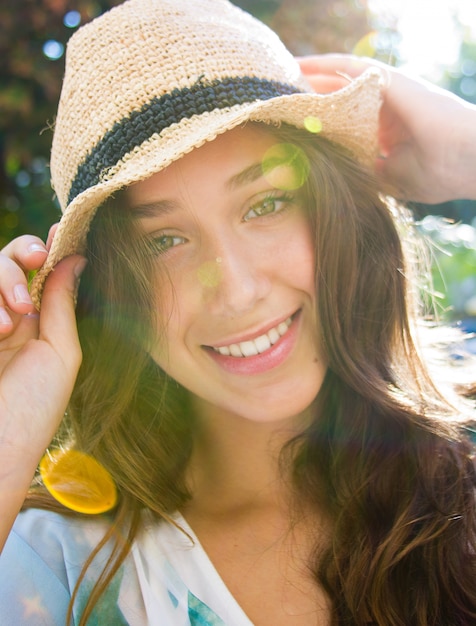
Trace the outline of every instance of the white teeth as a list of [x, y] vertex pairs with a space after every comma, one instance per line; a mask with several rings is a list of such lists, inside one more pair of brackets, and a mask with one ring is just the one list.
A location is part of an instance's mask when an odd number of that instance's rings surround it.
[[243, 355], [241, 351], [240, 346], [236, 344], [232, 344], [230, 347], [230, 351], [232, 356], [237, 357], [242, 357]]
[[260, 336], [255, 339], [242, 342], [228, 346], [223, 346], [218, 348], [214, 348], [215, 351], [225, 356], [244, 357], [254, 356], [264, 352], [270, 348], [273, 345], [286, 333], [292, 322], [291, 316], [288, 319], [271, 329], [267, 333]]
[[263, 352], [271, 347], [271, 342], [268, 336], [266, 335], [262, 335], [255, 339], [254, 342], [259, 353]]
[[240, 342], [239, 346], [240, 346], [243, 356], [247, 357], [249, 356], [253, 356], [258, 354], [258, 350], [256, 344], [255, 346], [255, 341], [246, 341], [244, 342]]
[[274, 328], [268, 332], [268, 336], [271, 344], [272, 345], [277, 342], [280, 337], [280, 335], [278, 331]]

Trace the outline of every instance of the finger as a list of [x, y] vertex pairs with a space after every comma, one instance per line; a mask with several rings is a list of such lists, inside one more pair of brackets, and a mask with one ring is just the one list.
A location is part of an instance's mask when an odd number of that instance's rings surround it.
[[45, 261], [47, 254], [47, 249], [42, 240], [38, 237], [30, 235], [23, 235], [13, 240], [6, 245], [0, 253], [10, 259], [20, 266], [24, 271], [28, 271], [38, 269]]
[[312, 74], [305, 77], [315, 92], [321, 94], [331, 93], [340, 89], [349, 84], [349, 80], [344, 77], [338, 75], [328, 76], [330, 75]]
[[297, 58], [301, 71], [305, 74], [313, 73], [320, 74], [334, 74], [337, 72], [346, 74], [353, 78], [358, 77], [363, 71], [372, 66], [381, 67], [385, 65], [365, 57], [357, 57], [352, 55], [338, 54], [328, 54], [324, 55], [315, 55]]
[[75, 313], [75, 300], [79, 278], [86, 264], [86, 258], [75, 255], [64, 259], [55, 267], [46, 280], [42, 298], [42, 307], [40, 317], [40, 338], [46, 340], [57, 352], [69, 370], [78, 368], [81, 358], [81, 353], [77, 331]]
[[56, 232], [58, 227], [59, 223], [54, 223], [49, 230], [48, 236], [47, 238], [46, 247], [48, 251], [51, 249], [51, 246]]
[[[28, 289], [27, 280], [23, 269], [13, 260], [4, 254], [0, 254], [0, 305], [8, 307], [12, 311], [19, 314], [26, 314], [34, 311], [34, 307]], [[4, 322], [8, 322], [7, 317], [4, 315]]]
[[13, 320], [10, 314], [4, 305], [3, 300], [0, 304], [0, 335], [3, 336], [11, 332], [13, 328]]
[[13, 324], [12, 312], [22, 315], [34, 312], [34, 307], [28, 289], [26, 273], [41, 267], [47, 256], [47, 248], [40, 238], [30, 235], [24, 235], [13, 240], [4, 247], [0, 256], [0, 331], [2, 335], [11, 331]]

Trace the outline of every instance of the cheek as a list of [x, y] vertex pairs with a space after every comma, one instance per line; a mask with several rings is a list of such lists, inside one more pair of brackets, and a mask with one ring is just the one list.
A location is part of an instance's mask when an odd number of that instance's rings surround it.
[[181, 336], [184, 332], [185, 308], [186, 302], [183, 297], [180, 282], [169, 277], [157, 281], [155, 308], [157, 321], [156, 326], [155, 341], [150, 351], [150, 354], [157, 364], [167, 372], [170, 361], [170, 355], [172, 355], [180, 348]]
[[307, 225], [292, 237], [287, 249], [281, 256], [283, 266], [293, 281], [296, 287], [310, 294], [314, 295], [315, 291], [315, 261], [316, 257], [313, 239]]

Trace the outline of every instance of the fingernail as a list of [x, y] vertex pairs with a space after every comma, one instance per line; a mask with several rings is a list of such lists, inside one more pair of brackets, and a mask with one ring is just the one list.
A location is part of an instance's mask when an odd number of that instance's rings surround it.
[[40, 252], [46, 253], [47, 251], [44, 245], [37, 243], [33, 243], [28, 246], [28, 251], [29, 253]]
[[24, 284], [19, 284], [14, 287], [13, 291], [16, 304], [17, 303], [32, 304], [31, 298], [27, 288]]

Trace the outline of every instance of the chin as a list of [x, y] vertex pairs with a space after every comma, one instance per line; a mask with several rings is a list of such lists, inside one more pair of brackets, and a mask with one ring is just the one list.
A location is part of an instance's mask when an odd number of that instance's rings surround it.
[[268, 402], [262, 401], [257, 405], [250, 405], [247, 401], [243, 406], [235, 407], [233, 412], [240, 417], [253, 422], [267, 424], [276, 424], [297, 421], [301, 423], [304, 416], [307, 424], [310, 417], [310, 410], [319, 390], [320, 389], [316, 389], [307, 393], [299, 392], [280, 400], [275, 398]]

